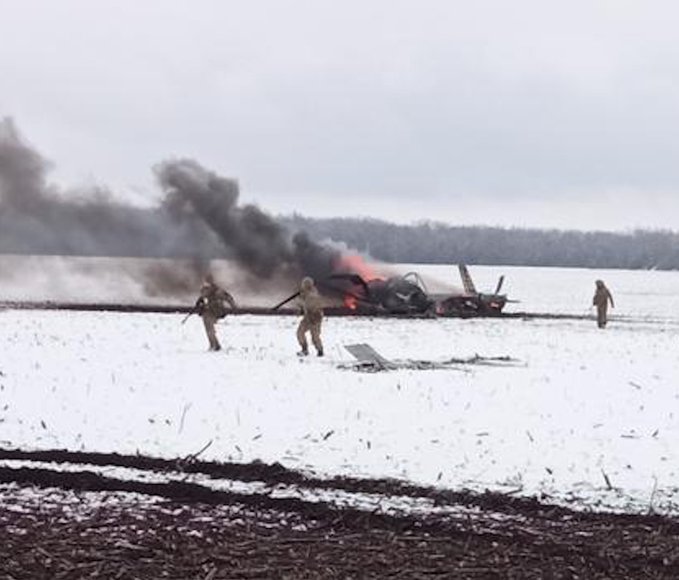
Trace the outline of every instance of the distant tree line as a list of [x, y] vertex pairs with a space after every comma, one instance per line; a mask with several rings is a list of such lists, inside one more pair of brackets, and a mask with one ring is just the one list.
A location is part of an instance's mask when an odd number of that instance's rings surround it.
[[283, 218], [291, 230], [304, 230], [314, 239], [320, 241], [327, 239], [345, 243], [349, 246], [383, 261], [397, 263], [465, 263], [485, 265], [500, 265], [674, 270], [679, 268], [679, 233], [662, 230], [638, 230], [628, 233], [591, 232], [491, 227], [481, 226], [454, 226], [429, 222], [412, 225], [399, 225], [369, 218], [347, 218], [315, 219], [296, 215]]

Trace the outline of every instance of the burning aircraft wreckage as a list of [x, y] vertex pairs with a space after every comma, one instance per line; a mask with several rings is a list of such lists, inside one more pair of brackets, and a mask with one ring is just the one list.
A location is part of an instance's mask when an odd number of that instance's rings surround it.
[[[466, 264], [462, 264], [458, 266], [464, 290], [448, 293], [429, 293], [422, 277], [416, 272], [409, 272], [403, 275], [382, 276], [375, 273], [374, 269], [358, 256], [343, 257], [338, 273], [330, 274], [326, 279], [316, 281], [320, 289], [328, 299], [340, 299], [342, 305], [333, 309], [335, 314], [360, 315], [386, 315], [464, 317], [482, 317], [501, 316], [503, 309], [507, 303], [515, 301], [500, 293], [504, 280], [504, 276], [500, 277], [493, 293], [478, 293]], [[276, 311], [297, 297], [295, 293], [273, 307], [272, 311]]]
[[[422, 278], [414, 272], [398, 276], [330, 244], [315, 241], [303, 232], [290, 232], [284, 223], [254, 205], [241, 202], [238, 182], [209, 170], [192, 159], [174, 159], [160, 163], [153, 169], [162, 194], [158, 206], [143, 210], [114, 201], [106, 190], [96, 189], [89, 195], [74, 195], [48, 183], [47, 174], [50, 164], [22, 138], [11, 119], [0, 120], [0, 254], [168, 259], [136, 272], [134, 280], [144, 288], [145, 298], [156, 300], [161, 297], [177, 302], [197, 289], [212, 259], [225, 259], [238, 268], [242, 279], [253, 282], [242, 287], [245, 292], [291, 288], [304, 276], [312, 276], [326, 299], [329, 314], [430, 316], [499, 316], [509, 299], [501, 293], [502, 277], [493, 293], [485, 294], [476, 290], [466, 266], [459, 265], [464, 290], [442, 294], [429, 292]], [[177, 306], [142, 306], [126, 304], [59, 304], [52, 302], [40, 304], [14, 304], [50, 308], [177, 311]], [[293, 299], [294, 295], [272, 308], [241, 309], [237, 312], [275, 313]], [[188, 272], [179, 266], [178, 258], [190, 260], [195, 266]]]

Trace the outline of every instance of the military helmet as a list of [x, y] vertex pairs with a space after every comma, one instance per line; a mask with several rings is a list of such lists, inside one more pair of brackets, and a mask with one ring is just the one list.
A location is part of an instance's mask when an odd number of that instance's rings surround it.
[[307, 276], [302, 279], [301, 284], [301, 288], [304, 290], [309, 290], [314, 287], [314, 282], [313, 278]]

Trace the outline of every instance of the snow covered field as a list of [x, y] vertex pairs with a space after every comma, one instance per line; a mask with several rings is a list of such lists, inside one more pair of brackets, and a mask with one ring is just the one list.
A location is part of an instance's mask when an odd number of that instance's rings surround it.
[[[507, 275], [506, 292], [523, 301], [510, 307], [516, 311], [587, 314], [596, 276], [607, 280], [617, 304], [609, 329], [600, 332], [593, 320], [501, 320], [328, 318], [324, 327], [327, 357], [299, 360], [295, 355], [295, 317], [229, 316], [218, 328], [225, 350], [210, 354], [199, 318], [180, 324], [182, 315], [0, 310], [0, 446], [138, 453], [174, 458], [194, 453], [212, 440], [202, 459], [276, 462], [322, 474], [397, 478], [454, 489], [497, 489], [523, 495], [543, 494], [582, 507], [656, 511], [677, 514], [679, 415], [679, 350], [679, 273], [568, 270], [476, 267], [471, 271], [480, 290], [491, 290], [499, 273]], [[510, 355], [521, 362], [511, 367], [463, 366], [445, 370], [402, 370], [365, 374], [338, 367], [352, 359], [342, 345], [366, 341], [388, 358], [442, 361], [453, 357]], [[419, 267], [420, 271], [457, 283], [455, 268]]]

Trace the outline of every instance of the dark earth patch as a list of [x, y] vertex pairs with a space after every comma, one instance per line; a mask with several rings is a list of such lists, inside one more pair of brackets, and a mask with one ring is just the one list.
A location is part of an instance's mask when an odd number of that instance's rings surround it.
[[[517, 579], [582, 578], [666, 579], [679, 577], [679, 525], [675, 519], [662, 516], [579, 512], [529, 499], [489, 493], [451, 492], [408, 485], [401, 482], [335, 478], [324, 481], [280, 466], [257, 463], [242, 465], [107, 454], [0, 450], [0, 459], [52, 462], [51, 467], [0, 468], [0, 579], [159, 578], [210, 580], [232, 578], [312, 579], [320, 578], [513, 578]], [[349, 505], [341, 507], [325, 501], [274, 497], [271, 493], [245, 494], [213, 490], [190, 481], [159, 483], [125, 481], [88, 471], [86, 465], [134, 467], [158, 473], [181, 470], [243, 481], [262, 481], [271, 487], [284, 483], [307, 489], [358, 491], [389, 497], [404, 496], [433, 500], [435, 505], [460, 506], [460, 511], [419, 515], [365, 511]], [[60, 471], [59, 462], [82, 464], [82, 470], [71, 472]]]

